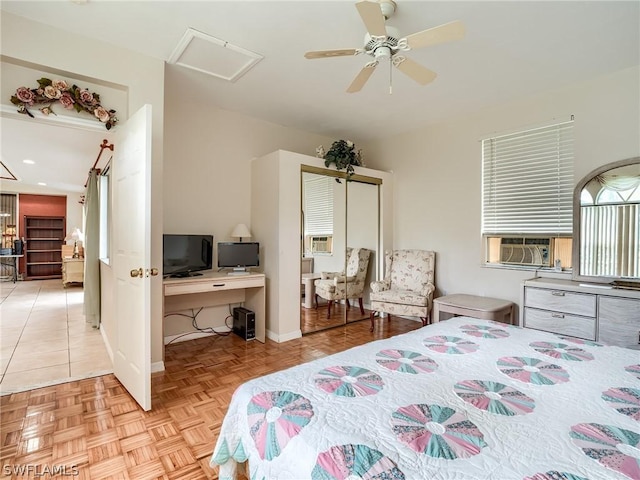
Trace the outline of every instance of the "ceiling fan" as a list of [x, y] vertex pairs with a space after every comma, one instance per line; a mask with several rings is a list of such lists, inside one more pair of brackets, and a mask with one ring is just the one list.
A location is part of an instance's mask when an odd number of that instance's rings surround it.
[[397, 29], [391, 26], [385, 25], [385, 21], [392, 16], [396, 9], [396, 3], [392, 0], [379, 0], [375, 2], [365, 0], [355, 4], [367, 30], [363, 48], [316, 51], [307, 52], [304, 58], [313, 59], [364, 54], [371, 56], [374, 60], [367, 62], [347, 89], [348, 94], [360, 91], [372, 74], [380, 61], [388, 59], [392, 65], [421, 85], [425, 85], [431, 82], [436, 78], [437, 74], [402, 54], [412, 49], [430, 46], [463, 38], [465, 31], [462, 22], [455, 21], [409, 35], [401, 38]]

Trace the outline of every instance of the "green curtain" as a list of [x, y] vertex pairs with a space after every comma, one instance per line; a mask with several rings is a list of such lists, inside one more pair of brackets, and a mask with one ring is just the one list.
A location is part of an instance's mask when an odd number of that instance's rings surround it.
[[99, 252], [100, 227], [99, 208], [98, 177], [98, 172], [95, 168], [90, 171], [85, 200], [86, 203], [85, 208], [85, 263], [84, 286], [84, 311], [86, 322], [90, 324], [95, 328], [98, 328], [100, 324], [100, 275]]

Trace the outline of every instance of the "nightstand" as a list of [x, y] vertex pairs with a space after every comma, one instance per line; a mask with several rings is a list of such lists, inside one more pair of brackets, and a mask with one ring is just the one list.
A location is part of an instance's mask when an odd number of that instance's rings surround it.
[[80, 258], [64, 257], [62, 260], [62, 278], [64, 287], [71, 283], [84, 283], [84, 258]]

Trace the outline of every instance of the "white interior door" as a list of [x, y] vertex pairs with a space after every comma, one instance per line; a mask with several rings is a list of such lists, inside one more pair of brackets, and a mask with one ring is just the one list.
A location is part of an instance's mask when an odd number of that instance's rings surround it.
[[150, 184], [151, 162], [151, 105], [145, 105], [116, 130], [113, 167], [113, 233], [112, 264], [115, 280], [115, 317], [114, 374], [144, 410], [151, 410], [151, 356], [150, 333]]

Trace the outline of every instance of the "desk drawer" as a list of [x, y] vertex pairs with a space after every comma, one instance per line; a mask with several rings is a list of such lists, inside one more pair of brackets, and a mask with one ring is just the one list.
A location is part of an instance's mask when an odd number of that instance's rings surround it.
[[525, 287], [525, 307], [530, 307], [576, 315], [590, 317], [596, 317], [596, 295], [570, 292], [571, 291]]
[[591, 340], [595, 340], [596, 326], [596, 318], [583, 317], [527, 307], [525, 307], [524, 314], [524, 327], [565, 335]]
[[241, 289], [260, 287], [264, 287], [264, 278], [253, 278], [221, 278], [211, 279], [194, 282], [193, 280], [185, 283], [178, 282], [174, 283], [166, 283], [164, 286], [164, 296], [178, 295], [219, 291]]

